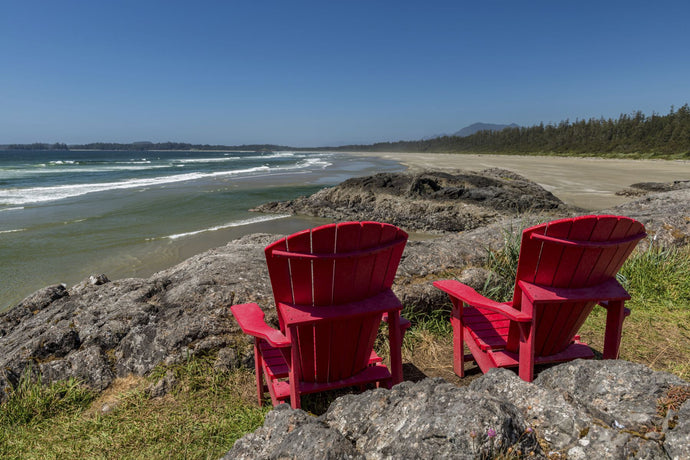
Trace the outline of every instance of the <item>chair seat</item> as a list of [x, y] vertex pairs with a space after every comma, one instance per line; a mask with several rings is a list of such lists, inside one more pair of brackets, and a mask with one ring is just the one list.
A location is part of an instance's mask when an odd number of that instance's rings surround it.
[[[287, 378], [289, 374], [289, 367], [280, 348], [275, 348], [265, 341], [260, 341], [259, 347], [264, 363], [264, 370], [270, 379], [273, 380]], [[383, 362], [382, 359], [373, 349], [369, 358], [369, 367]]]
[[506, 347], [507, 343], [510, 320], [499, 314], [484, 309], [472, 307], [465, 307], [462, 312], [463, 320], [471, 335], [482, 351], [502, 349]]

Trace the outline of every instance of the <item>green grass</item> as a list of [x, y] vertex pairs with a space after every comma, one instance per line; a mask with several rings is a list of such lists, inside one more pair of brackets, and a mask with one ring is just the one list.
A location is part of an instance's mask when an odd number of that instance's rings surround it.
[[[643, 363], [656, 370], [669, 371], [685, 379], [690, 379], [690, 277], [690, 245], [682, 248], [664, 249], [652, 244], [648, 250], [635, 253], [626, 261], [619, 274], [619, 279], [632, 297], [625, 305], [631, 310], [631, 315], [624, 321], [620, 357], [626, 360]], [[601, 349], [604, 327], [605, 311], [596, 308], [583, 327], [582, 334], [586, 341], [596, 348]]]
[[[253, 373], [246, 370], [223, 372], [214, 369], [210, 358], [194, 358], [181, 365], [168, 368], [160, 368], [155, 377], [148, 380], [141, 379], [132, 389], [117, 395], [116, 400], [108, 402], [114, 409], [104, 415], [101, 411], [101, 399], [96, 400], [96, 395], [72, 381], [43, 386], [38, 383], [26, 383], [11, 395], [9, 401], [0, 407], [0, 459], [51, 458], [187, 458], [192, 459], [219, 458], [232, 447], [235, 440], [261, 425], [268, 407], [259, 408], [254, 401]], [[166, 371], [172, 372], [179, 382], [172, 393], [162, 398], [151, 398], [145, 389], [151, 381]]]
[[[186, 458], [194, 459], [219, 458], [232, 447], [235, 440], [260, 426], [270, 406], [259, 407], [256, 402], [253, 370], [219, 371], [213, 367], [214, 356], [192, 358], [180, 365], [159, 367], [147, 378], [122, 379], [100, 396], [72, 380], [43, 385], [24, 376], [6, 403], [0, 406], [0, 459], [82, 458], [148, 458], [153, 459]], [[649, 250], [634, 253], [623, 267], [619, 277], [633, 298], [626, 304], [633, 312], [624, 324], [621, 358], [645, 364], [657, 370], [669, 371], [686, 379], [690, 378], [690, 254], [690, 246], [678, 249], [662, 249], [653, 245]], [[417, 367], [422, 375], [439, 376], [461, 384], [452, 372], [451, 330], [448, 309], [440, 309], [426, 314], [405, 308], [403, 315], [412, 321], [412, 327], [406, 334], [403, 346], [403, 362]], [[519, 232], [506, 232], [504, 249], [487, 253], [486, 267], [500, 275], [504, 285], [487, 288], [486, 294], [500, 300], [511, 297], [519, 248]], [[605, 312], [602, 308], [596, 308], [581, 330], [582, 339], [598, 350], [602, 350]], [[304, 408], [313, 413], [323, 413], [334, 398], [348, 390], [311, 395], [303, 399]], [[145, 389], [167, 373], [178, 381], [172, 392], [161, 398], [152, 398]], [[376, 346], [382, 356], [388, 354], [384, 328]], [[107, 404], [112, 410], [103, 412]]]

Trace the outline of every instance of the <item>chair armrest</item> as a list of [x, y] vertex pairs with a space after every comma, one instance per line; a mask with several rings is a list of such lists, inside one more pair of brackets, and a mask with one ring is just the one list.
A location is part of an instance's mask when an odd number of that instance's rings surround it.
[[455, 280], [441, 280], [433, 283], [434, 286], [454, 297], [471, 306], [486, 309], [500, 314], [513, 321], [520, 322], [529, 322], [533, 319], [530, 315], [513, 308], [507, 304], [496, 302], [483, 296], [470, 287]]
[[266, 340], [271, 346], [280, 348], [284, 347], [288, 347], [292, 344], [282, 332], [267, 325], [264, 319], [265, 314], [256, 303], [241, 304], [235, 305], [230, 307], [233, 314], [240, 326], [243, 332], [249, 335]]
[[[411, 322], [407, 319], [401, 316], [399, 316], [400, 327], [401, 331], [405, 331], [411, 327]], [[387, 313], [383, 313], [382, 320], [383, 321], [387, 323], [388, 323], [388, 313], [386, 312]]]
[[[611, 307], [609, 301], [600, 301], [598, 304], [603, 307], [608, 311]], [[623, 310], [623, 313], [624, 317], [628, 317], [631, 313], [631, 311], [629, 308], [625, 307]]]
[[521, 289], [534, 304], [555, 302], [606, 301], [629, 300], [630, 296], [620, 284], [613, 278], [598, 285], [584, 288], [559, 288], [539, 285], [520, 280], [518, 284]]

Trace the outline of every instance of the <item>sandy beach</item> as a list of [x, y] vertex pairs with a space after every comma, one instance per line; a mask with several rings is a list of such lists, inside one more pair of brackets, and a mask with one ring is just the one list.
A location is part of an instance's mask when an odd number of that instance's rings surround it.
[[370, 152], [357, 154], [370, 157], [374, 156], [400, 162], [412, 171], [427, 169], [444, 170], [466, 169], [474, 171], [497, 167], [510, 170], [536, 182], [565, 202], [569, 204], [593, 211], [605, 209], [632, 200], [628, 197], [614, 195], [619, 191], [639, 182], [671, 182], [675, 180], [690, 180], [690, 161], [646, 160], [638, 160], [537, 156], [519, 156], [471, 154], [413, 153], [387, 153]]

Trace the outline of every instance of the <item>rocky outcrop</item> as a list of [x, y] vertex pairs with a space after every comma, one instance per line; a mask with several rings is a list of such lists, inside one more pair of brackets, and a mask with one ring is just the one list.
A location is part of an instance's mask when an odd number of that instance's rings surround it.
[[649, 194], [636, 200], [620, 205], [607, 212], [630, 216], [645, 224], [650, 238], [641, 242], [642, 249], [653, 242], [665, 247], [684, 245], [690, 244], [690, 188], [682, 188], [678, 190]]
[[[233, 304], [255, 301], [263, 308], [269, 321], [275, 321], [271, 290], [262, 249], [278, 235], [251, 235], [191, 258], [174, 267], [160, 272], [147, 279], [126, 279], [110, 281], [104, 276], [94, 276], [73, 287], [53, 286], [39, 290], [11, 309], [0, 314], [0, 402], [4, 399], [10, 387], [15, 386], [24, 372], [41, 375], [44, 382], [75, 377], [98, 389], [104, 389], [117, 377], [131, 374], [145, 375], [160, 363], [173, 363], [186, 357], [218, 350], [219, 366], [225, 368], [245, 364], [252, 358], [247, 353], [248, 339], [241, 334], [227, 307]], [[440, 238], [408, 242], [393, 289], [405, 305], [421, 310], [429, 310], [447, 302], [446, 296], [430, 284], [435, 279], [457, 276], [479, 287], [487, 278], [478, 271], [463, 273], [464, 269], [482, 265], [488, 249], [501, 247], [507, 234], [552, 217], [527, 214], [517, 217], [504, 217], [484, 227], [458, 233], [449, 233]], [[690, 189], [650, 195], [610, 211], [631, 216], [643, 222], [651, 236], [667, 246], [690, 241]]]
[[98, 391], [104, 389], [116, 378], [132, 374], [145, 375], [160, 363], [173, 363], [186, 357], [212, 350], [241, 348], [227, 366], [240, 365], [243, 359], [244, 340], [227, 307], [235, 303], [254, 301], [266, 306], [270, 305], [271, 292], [262, 248], [275, 239], [275, 235], [253, 235], [234, 241], [223, 247], [195, 256], [176, 266], [156, 274], [148, 279], [126, 279], [110, 282], [104, 277], [93, 277], [69, 289], [61, 285], [44, 288], [31, 295], [15, 307], [0, 315], [0, 402], [5, 398], [8, 387], [16, 385], [23, 373], [40, 374], [44, 382], [76, 377]]
[[500, 220], [506, 217], [528, 212], [562, 212], [568, 208], [563, 202], [537, 184], [512, 172], [499, 169], [490, 169], [477, 173], [460, 171], [453, 173], [434, 172], [428, 171], [417, 174], [405, 173], [383, 173], [372, 176], [349, 179], [335, 187], [325, 189], [311, 196], [284, 202], [273, 202], [257, 207], [255, 211], [326, 217], [339, 221], [352, 220], [370, 220], [388, 222], [409, 230], [429, 232], [455, 232], [477, 228]]
[[668, 183], [648, 182], [644, 182], [632, 184], [626, 189], [616, 192], [616, 195], [623, 196], [628, 196], [635, 197], [642, 196], [652, 193], [672, 191], [686, 189], [690, 188], [690, 180], [679, 180]]
[[450, 458], [457, 459], [534, 457], [538, 458], [599, 459], [643, 458], [648, 459], [681, 459], [690, 457], [690, 402], [679, 400], [669, 410], [665, 401], [670, 392], [680, 392], [690, 397], [690, 383], [670, 374], [652, 371], [642, 365], [621, 361], [589, 361], [579, 360], [543, 370], [533, 383], [525, 382], [506, 369], [495, 369], [475, 380], [467, 387], [456, 387], [440, 379], [401, 383], [390, 390], [380, 389], [338, 398], [321, 417], [314, 417], [284, 405], [269, 413], [262, 427], [238, 440], [224, 459], [287, 458], [338, 458], [367, 459], [403, 458]]

